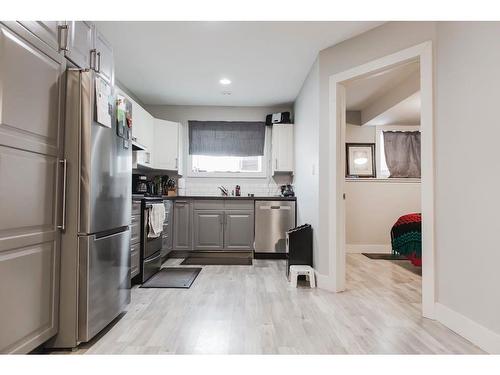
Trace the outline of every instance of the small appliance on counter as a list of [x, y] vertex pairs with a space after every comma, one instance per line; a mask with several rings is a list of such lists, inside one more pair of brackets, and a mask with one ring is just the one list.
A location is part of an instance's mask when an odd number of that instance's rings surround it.
[[144, 194], [148, 192], [147, 176], [139, 174], [132, 174], [132, 194]]
[[280, 190], [281, 188], [281, 196], [286, 197], [294, 197], [295, 195], [292, 185], [288, 184], [284, 185], [281, 185]]

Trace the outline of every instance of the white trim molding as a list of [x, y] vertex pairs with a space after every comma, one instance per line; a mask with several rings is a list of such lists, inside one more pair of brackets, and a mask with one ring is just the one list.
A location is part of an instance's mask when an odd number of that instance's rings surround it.
[[421, 111], [421, 133], [422, 147], [421, 152], [422, 176], [421, 180], [422, 208], [422, 241], [423, 251], [422, 260], [423, 264], [422, 287], [422, 312], [424, 317], [434, 318], [435, 296], [434, 210], [434, 178], [433, 73], [432, 41], [425, 42], [331, 76], [329, 82], [329, 111], [330, 115], [328, 144], [330, 149], [328, 163], [328, 196], [333, 198], [329, 199], [328, 215], [324, 226], [330, 229], [323, 246], [329, 249], [329, 271], [330, 283], [324, 283], [333, 285], [335, 291], [341, 291], [345, 289], [345, 255], [346, 251], [345, 218], [345, 204], [344, 195], [346, 182], [345, 177], [345, 154], [344, 150], [345, 136], [345, 114], [346, 110], [345, 101], [345, 83], [351, 80], [366, 77], [407, 62], [419, 60], [420, 65]]
[[500, 354], [500, 334], [496, 333], [472, 320], [449, 308], [440, 303], [435, 303], [435, 315], [437, 320], [453, 331], [462, 336], [483, 350], [491, 354]]

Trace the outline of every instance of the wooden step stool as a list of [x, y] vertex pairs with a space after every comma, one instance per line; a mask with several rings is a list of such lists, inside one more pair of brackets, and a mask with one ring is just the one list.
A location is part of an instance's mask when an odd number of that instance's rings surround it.
[[291, 266], [290, 267], [290, 283], [291, 281], [293, 287], [297, 287], [297, 280], [299, 275], [305, 275], [309, 281], [311, 289], [316, 287], [314, 270], [311, 266], [305, 265], [293, 265]]

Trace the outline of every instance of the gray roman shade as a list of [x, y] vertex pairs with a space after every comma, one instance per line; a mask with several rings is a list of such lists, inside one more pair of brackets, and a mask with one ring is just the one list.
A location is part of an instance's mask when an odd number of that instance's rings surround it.
[[421, 178], [421, 162], [420, 149], [421, 147], [420, 132], [416, 131], [403, 132], [401, 131], [383, 131], [384, 143], [384, 147], [387, 166], [389, 170], [391, 178]]
[[265, 122], [238, 122], [216, 121], [189, 121], [189, 154], [194, 155], [229, 156], [260, 156], [264, 155], [265, 134]]

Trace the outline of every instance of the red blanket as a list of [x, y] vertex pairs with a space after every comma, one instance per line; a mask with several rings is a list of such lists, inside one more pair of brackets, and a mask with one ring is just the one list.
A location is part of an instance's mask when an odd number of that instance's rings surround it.
[[414, 265], [421, 266], [421, 213], [412, 213], [400, 217], [391, 229], [391, 239], [393, 254], [406, 256]]

